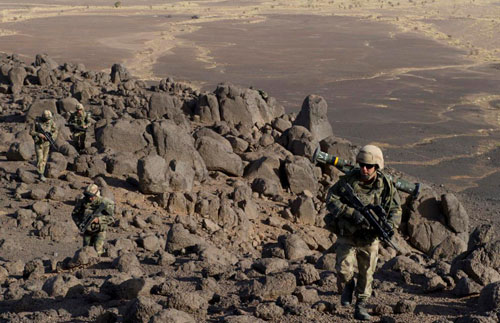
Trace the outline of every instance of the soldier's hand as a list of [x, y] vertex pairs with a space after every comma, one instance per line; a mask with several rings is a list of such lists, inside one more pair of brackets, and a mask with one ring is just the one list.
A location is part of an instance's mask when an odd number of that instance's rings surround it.
[[44, 140], [46, 140], [46, 136], [42, 134], [39, 134], [39, 137]]
[[93, 218], [95, 219], [91, 222], [94, 223], [99, 223], [99, 218], [95, 217], [97, 218]]
[[364, 217], [359, 211], [355, 210], [354, 209], [353, 216], [353, 220], [354, 224], [359, 225], [366, 221]]

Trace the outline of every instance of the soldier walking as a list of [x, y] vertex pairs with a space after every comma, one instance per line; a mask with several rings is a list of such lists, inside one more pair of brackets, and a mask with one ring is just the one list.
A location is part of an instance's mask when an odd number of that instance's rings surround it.
[[[330, 213], [325, 220], [327, 225], [338, 237], [336, 248], [336, 260], [337, 284], [338, 290], [341, 295], [341, 305], [346, 306], [352, 304], [354, 291], [357, 299], [354, 318], [360, 320], [370, 320], [371, 316], [367, 312], [366, 303], [372, 292], [372, 281], [378, 258], [379, 242], [375, 230], [371, 228], [360, 212], [346, 204], [340, 196], [340, 188], [345, 183], [350, 184], [358, 198], [365, 204], [380, 205], [385, 211], [388, 217], [387, 221], [394, 230], [400, 225], [402, 212], [399, 195], [392, 182], [386, 178], [382, 171], [384, 167], [384, 161], [382, 152], [379, 147], [372, 145], [365, 145], [355, 157], [360, 169], [356, 168], [351, 172], [341, 177], [329, 190], [327, 201], [327, 207]], [[356, 281], [353, 273], [355, 260], [359, 266]]]
[[85, 148], [86, 132], [92, 121], [90, 112], [86, 112], [82, 104], [78, 104], [75, 112], [71, 113], [68, 122], [69, 127], [72, 132], [72, 138], [74, 146], [79, 152]]
[[93, 246], [100, 257], [104, 252], [104, 244], [106, 236], [107, 227], [115, 221], [113, 219], [115, 203], [111, 200], [103, 197], [102, 198], [98, 186], [94, 184], [90, 184], [85, 190], [82, 198], [77, 199], [76, 204], [72, 212], [72, 218], [75, 223], [83, 234], [83, 246]]
[[51, 144], [49, 140], [55, 141], [58, 134], [58, 130], [56, 125], [53, 119], [53, 116], [50, 110], [45, 110], [41, 116], [37, 118], [32, 126], [30, 133], [34, 141], [37, 160], [37, 168], [40, 180], [45, 182], [45, 169], [49, 154]]

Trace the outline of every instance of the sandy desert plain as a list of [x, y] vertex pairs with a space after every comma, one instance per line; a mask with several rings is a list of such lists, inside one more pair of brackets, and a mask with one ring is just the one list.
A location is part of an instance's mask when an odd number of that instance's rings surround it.
[[229, 82], [244, 87], [263, 89], [285, 106], [287, 112], [299, 111], [305, 97], [310, 94], [322, 95], [328, 103], [328, 115], [334, 134], [360, 146], [369, 143], [378, 144], [384, 151], [387, 164], [415, 179], [456, 193], [464, 204], [471, 218], [471, 226], [486, 223], [500, 226], [500, 0], [331, 0], [213, 1], [108, 0], [56, 0], [8, 1], [0, 0], [0, 52], [19, 54], [25, 62], [32, 62], [37, 53], [45, 53], [58, 62], [83, 63], [88, 69], [108, 71], [114, 63], [123, 63], [135, 77], [147, 81], [157, 81], [171, 76], [175, 81], [185, 81], [202, 90], [213, 91], [218, 83]]
[[280, 101], [288, 111], [298, 111], [305, 97], [312, 93], [322, 95], [329, 103], [329, 119], [336, 135], [360, 145], [370, 142], [383, 146], [389, 164], [407, 173], [460, 192], [470, 192], [497, 200], [500, 177], [498, 168], [500, 111], [500, 1], [385, 1], [381, 0], [349, 1], [124, 1], [116, 8], [113, 1], [47, 1], [22, 2], [0, 1], [0, 51], [19, 54], [28, 62], [38, 53], [47, 53], [57, 61], [80, 63], [93, 70], [108, 70], [113, 63], [123, 63], [136, 77], [146, 80], [158, 80], [168, 76], [196, 84], [199, 88], [212, 91], [220, 81], [263, 89]]

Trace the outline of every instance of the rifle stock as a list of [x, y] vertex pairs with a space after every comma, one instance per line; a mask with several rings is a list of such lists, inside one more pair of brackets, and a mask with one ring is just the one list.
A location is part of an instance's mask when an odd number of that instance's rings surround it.
[[379, 205], [368, 204], [370, 205], [364, 205], [354, 192], [351, 186], [347, 183], [343, 183], [340, 188], [340, 197], [350, 206], [360, 212], [370, 226], [375, 230], [377, 235], [380, 239], [393, 247], [396, 251], [401, 252], [399, 248], [391, 241], [394, 231], [387, 221], [387, 215], [383, 208]]

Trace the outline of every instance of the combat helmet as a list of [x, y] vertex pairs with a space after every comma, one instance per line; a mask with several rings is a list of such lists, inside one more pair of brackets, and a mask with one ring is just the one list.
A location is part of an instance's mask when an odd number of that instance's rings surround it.
[[384, 167], [384, 163], [383, 154], [380, 148], [374, 145], [364, 145], [359, 152], [356, 157], [356, 162], [358, 163], [362, 163], [367, 164], [376, 165], [378, 169], [382, 170]]
[[49, 110], [44, 110], [43, 114], [42, 115], [43, 119], [48, 120], [52, 119], [53, 116], [51, 111]]
[[79, 111], [81, 110], [82, 112], [84, 110], [84, 106], [80, 103], [79, 102], [76, 106], [76, 110]]
[[91, 184], [89, 185], [88, 185], [84, 192], [84, 195], [91, 197], [100, 196], [100, 194], [99, 187], [95, 184]]

